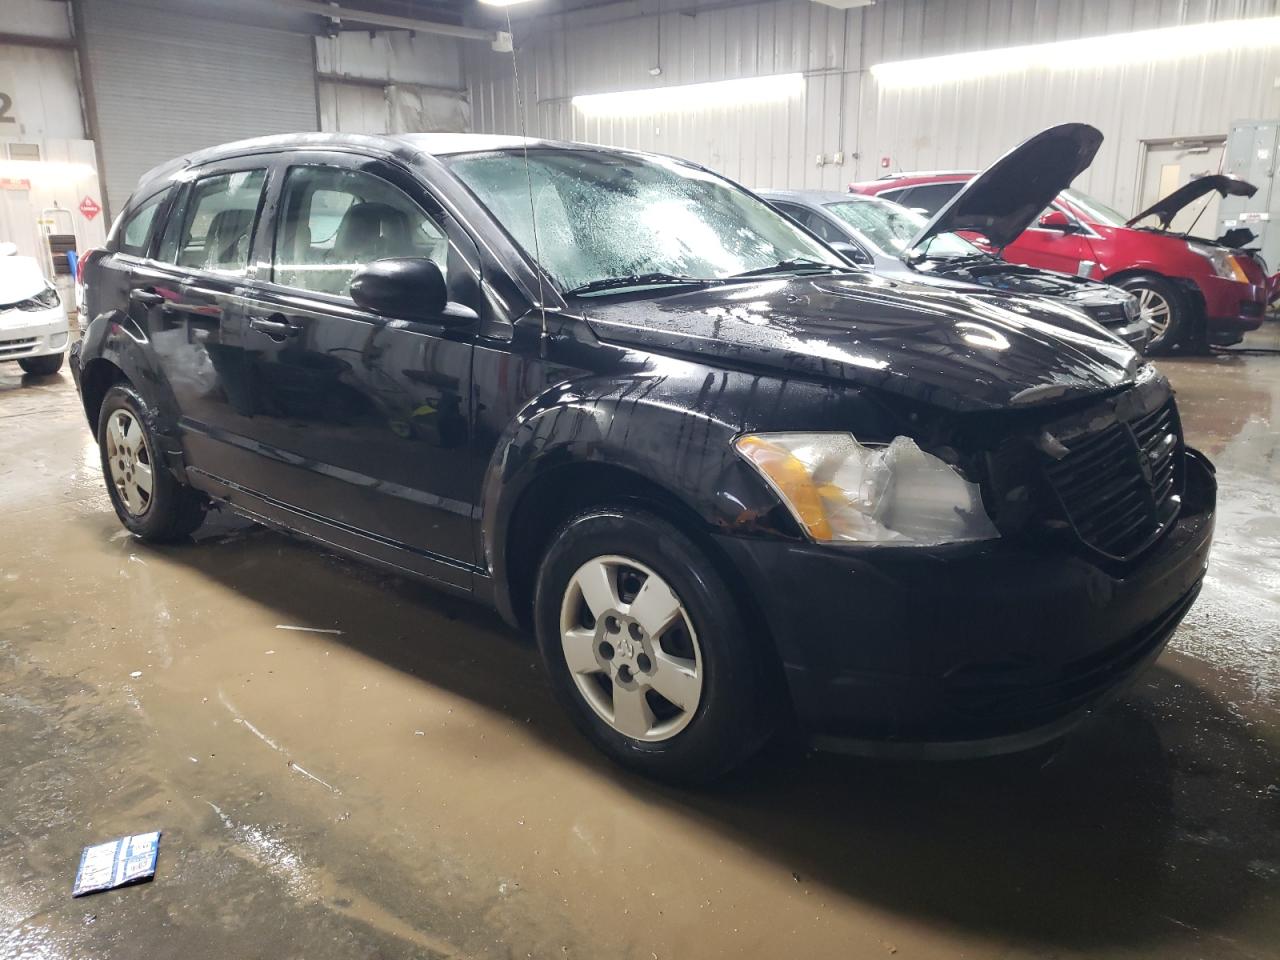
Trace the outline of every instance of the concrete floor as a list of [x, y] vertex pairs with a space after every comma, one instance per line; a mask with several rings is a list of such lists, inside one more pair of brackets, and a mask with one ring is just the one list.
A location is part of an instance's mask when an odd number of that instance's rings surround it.
[[[24, 380], [15, 365], [0, 365], [0, 950], [2, 958], [375, 958], [1008, 957], [1280, 957], [1280, 351], [1161, 363], [1178, 388], [1188, 436], [1218, 463], [1222, 505], [1213, 565], [1201, 599], [1158, 664], [1129, 695], [1052, 753], [940, 766], [890, 765], [777, 752], [713, 791], [687, 792], [656, 786], [613, 769], [575, 734], [545, 691], [532, 645], [485, 612], [242, 523], [211, 522], [197, 544], [156, 550], [131, 540], [115, 522], [69, 376]], [[155, 882], [72, 901], [69, 894], [82, 845], [153, 828], [164, 832]], [[1279, 325], [1252, 345], [1280, 348]]]

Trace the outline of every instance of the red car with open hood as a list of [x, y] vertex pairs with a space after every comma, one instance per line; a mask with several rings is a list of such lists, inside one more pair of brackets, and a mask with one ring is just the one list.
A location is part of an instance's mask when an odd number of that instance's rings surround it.
[[[1028, 227], [1003, 244], [992, 236], [997, 252], [1011, 262], [1086, 276], [1118, 285], [1135, 293], [1152, 328], [1151, 351], [1159, 352], [1236, 343], [1262, 323], [1272, 282], [1259, 254], [1244, 248], [1254, 240], [1250, 231], [1236, 229], [1218, 238], [1174, 232], [1169, 227], [1176, 213], [1210, 194], [1251, 196], [1257, 188], [1235, 176], [1215, 175], [1193, 180], [1131, 219], [1076, 190], [1064, 187], [1048, 207], [1026, 218]], [[1035, 193], [1017, 181], [1020, 176], [1035, 176], [1035, 166], [1006, 163], [1021, 147], [980, 174], [967, 171], [902, 174], [850, 185], [850, 192], [878, 195], [948, 221], [951, 228], [973, 236], [1023, 219], [1027, 211], [1012, 209]], [[1070, 125], [1096, 133], [1095, 152], [1102, 134], [1084, 125]]]

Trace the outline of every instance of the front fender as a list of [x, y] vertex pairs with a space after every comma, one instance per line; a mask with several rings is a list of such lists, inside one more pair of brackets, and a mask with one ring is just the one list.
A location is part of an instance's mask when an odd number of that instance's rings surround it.
[[[740, 504], [735, 511], [724, 494], [741, 486], [744, 465], [730, 445], [741, 424], [677, 401], [668, 376], [643, 374], [620, 381], [614, 377], [577, 380], [556, 385], [529, 401], [503, 432], [487, 467], [482, 498], [481, 536], [484, 555], [490, 569], [499, 574], [505, 531], [524, 491], [547, 472], [575, 464], [594, 463], [625, 471], [664, 489], [708, 525], [723, 526], [742, 511]], [[748, 478], [764, 494], [764, 484], [752, 475]]]

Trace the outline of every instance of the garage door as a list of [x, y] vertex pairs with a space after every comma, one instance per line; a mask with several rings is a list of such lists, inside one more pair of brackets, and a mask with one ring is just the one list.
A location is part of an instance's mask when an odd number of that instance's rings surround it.
[[194, 16], [116, 0], [90, 0], [83, 5], [89, 65], [95, 95], [106, 191], [112, 215], [118, 213], [142, 173], [164, 160], [204, 147], [250, 136], [318, 129], [313, 41], [309, 36]]

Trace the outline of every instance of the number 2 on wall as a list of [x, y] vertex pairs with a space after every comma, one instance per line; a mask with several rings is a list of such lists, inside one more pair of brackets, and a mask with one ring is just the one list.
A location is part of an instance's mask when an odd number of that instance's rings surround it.
[[0, 123], [17, 123], [16, 118], [10, 115], [13, 103], [12, 97], [6, 93], [0, 92]]

